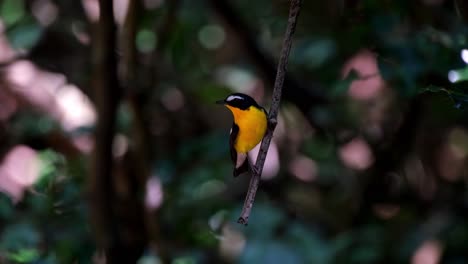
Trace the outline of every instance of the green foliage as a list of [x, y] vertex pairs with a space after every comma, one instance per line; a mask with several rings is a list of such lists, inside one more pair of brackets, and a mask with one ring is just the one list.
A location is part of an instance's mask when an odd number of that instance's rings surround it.
[[6, 34], [13, 48], [17, 49], [28, 50], [32, 48], [38, 41], [40, 37], [42, 32], [42, 28], [38, 25], [26, 11], [24, 1], [20, 0], [17, 1], [13, 0], [6, 0], [1, 2], [0, 9], [0, 17], [2, 18], [2, 22], [5, 23], [6, 29]]
[[8, 37], [11, 42], [12, 46], [16, 49], [20, 49], [27, 50], [31, 49], [39, 40], [42, 33], [42, 28], [37, 24], [33, 22], [26, 22], [16, 26], [8, 32]]
[[38, 259], [39, 255], [36, 249], [25, 249], [23, 248], [17, 252], [8, 254], [10, 255], [7, 257], [12, 261], [20, 263], [30, 263], [35, 261]]
[[[81, 186], [65, 169], [69, 166], [60, 154], [50, 150], [45, 150], [39, 154], [41, 165], [40, 175], [32, 190], [28, 192], [21, 202], [15, 206], [5, 195], [1, 195], [0, 211], [3, 220], [9, 223], [4, 226], [0, 239], [0, 252], [5, 253], [4, 257], [15, 263], [66, 263], [89, 259], [92, 252], [92, 246], [87, 225], [83, 225], [86, 221], [87, 216], [80, 190]], [[42, 247], [47, 241], [47, 248]], [[59, 232], [53, 230], [61, 230]]]
[[152, 51], [155, 49], [157, 41], [157, 37], [153, 31], [146, 29], [142, 29], [137, 33], [136, 42], [137, 50], [143, 53], [147, 53]]
[[24, 2], [21, 0], [7, 0], [3, 1], [0, 7], [0, 17], [2, 17], [3, 22], [8, 26], [13, 25], [21, 20], [25, 15]]

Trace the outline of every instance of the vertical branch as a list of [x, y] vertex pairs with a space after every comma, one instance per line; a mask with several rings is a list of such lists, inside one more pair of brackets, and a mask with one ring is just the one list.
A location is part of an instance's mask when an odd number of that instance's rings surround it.
[[285, 77], [289, 55], [292, 43], [292, 36], [295, 30], [298, 16], [299, 15], [302, 1], [300, 0], [291, 0], [287, 29], [284, 38], [275, 80], [272, 98], [272, 102], [268, 117], [269, 125], [265, 136], [262, 141], [260, 149], [252, 175], [249, 186], [248, 192], [244, 204], [241, 215], [237, 222], [246, 225], [248, 224], [248, 219], [250, 215], [260, 181], [269, 146], [277, 123], [277, 117], [279, 109], [283, 85]]
[[113, 7], [112, 0], [99, 0], [100, 17], [93, 40], [93, 50], [92, 59], [94, 71], [93, 82], [98, 119], [95, 135], [95, 145], [92, 170], [93, 169], [89, 182], [91, 194], [91, 199], [90, 204], [93, 222], [95, 230], [98, 247], [104, 250], [108, 263], [116, 263], [119, 252], [118, 248], [121, 244], [121, 239], [118, 230], [113, 203], [115, 196], [115, 191], [112, 173], [113, 164], [112, 151], [112, 144], [113, 140], [116, 114], [116, 110], [121, 97], [121, 91], [118, 80], [117, 73], [117, 60], [115, 55], [116, 45], [116, 26], [114, 22]]

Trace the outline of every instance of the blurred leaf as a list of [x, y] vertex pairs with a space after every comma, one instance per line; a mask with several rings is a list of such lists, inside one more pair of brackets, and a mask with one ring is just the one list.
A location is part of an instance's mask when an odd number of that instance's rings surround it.
[[39, 254], [37, 250], [33, 248], [27, 249], [29, 248], [23, 248], [25, 249], [21, 249], [15, 252], [11, 252], [8, 254], [8, 258], [13, 261], [21, 263], [30, 263], [38, 259], [39, 258]]
[[218, 244], [218, 240], [212, 232], [208, 229], [204, 229], [199, 232], [198, 231], [195, 237], [196, 244], [200, 245], [202, 247], [209, 247], [213, 248]]
[[[0, 249], [11, 251], [16, 251], [25, 248], [30, 248], [35, 247], [39, 244], [40, 240], [40, 235], [38, 231], [29, 223], [18, 223], [11, 225], [6, 228], [1, 236], [0, 245]], [[33, 220], [32, 218], [28, 220]]]
[[23, 0], [4, 0], [1, 5], [0, 8], [0, 16], [2, 20], [6, 25], [8, 27], [16, 23], [22, 19], [24, 15], [24, 4]]
[[10, 41], [12, 45], [15, 49], [21, 49], [28, 50], [32, 48], [39, 40], [43, 30], [39, 25], [33, 22], [28, 23], [24, 23], [16, 26], [12, 29], [7, 32], [7, 36]]
[[330, 94], [333, 97], [340, 97], [346, 95], [352, 82], [359, 79], [359, 76], [357, 72], [353, 69], [347, 74], [347, 75], [344, 79], [338, 80], [332, 87]]
[[155, 49], [157, 41], [157, 37], [153, 30], [143, 29], [137, 33], [136, 40], [136, 45], [138, 50], [143, 53], [147, 53], [151, 52]]
[[50, 150], [45, 150], [40, 152], [39, 153], [39, 158], [41, 162], [40, 176], [39, 177], [35, 184], [36, 191], [42, 192], [46, 192], [47, 190], [53, 182], [58, 173], [60, 173], [58, 170], [58, 166], [63, 166], [63, 157], [58, 153], [54, 151]]

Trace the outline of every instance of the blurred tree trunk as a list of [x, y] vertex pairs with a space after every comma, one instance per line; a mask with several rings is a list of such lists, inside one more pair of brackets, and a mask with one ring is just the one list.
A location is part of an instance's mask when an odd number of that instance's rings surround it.
[[93, 61], [94, 75], [92, 80], [98, 117], [98, 121], [95, 134], [95, 147], [92, 171], [89, 183], [91, 194], [91, 215], [98, 247], [104, 251], [107, 263], [135, 263], [143, 251], [141, 245], [132, 238], [132, 234], [124, 233], [128, 229], [118, 225], [126, 222], [122, 217], [122, 213], [117, 211], [116, 202], [121, 200], [117, 198], [116, 185], [117, 176], [113, 171], [114, 166], [112, 148], [117, 108], [122, 96], [121, 88], [118, 78], [117, 71], [116, 46], [116, 27], [113, 12], [113, 5], [111, 0], [99, 0], [100, 17], [94, 37], [92, 60]]

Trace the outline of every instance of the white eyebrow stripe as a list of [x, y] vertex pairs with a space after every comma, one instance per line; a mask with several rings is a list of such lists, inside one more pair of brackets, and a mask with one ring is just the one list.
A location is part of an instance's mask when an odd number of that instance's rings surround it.
[[243, 100], [244, 100], [244, 98], [240, 96], [232, 95], [231, 95], [227, 97], [226, 101], [232, 101], [236, 99]]

